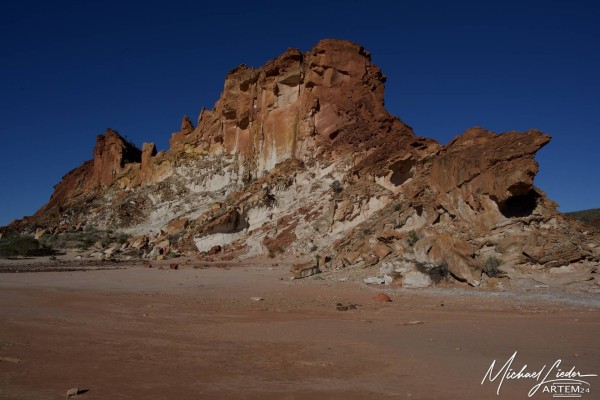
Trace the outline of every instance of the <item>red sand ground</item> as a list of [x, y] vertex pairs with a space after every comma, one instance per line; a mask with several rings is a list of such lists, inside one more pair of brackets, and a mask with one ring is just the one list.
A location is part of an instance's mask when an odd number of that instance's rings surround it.
[[[580, 297], [572, 295], [540, 295], [479, 292], [475, 290], [385, 290], [393, 302], [383, 303], [372, 299], [381, 290], [356, 283], [311, 279], [289, 281], [287, 268], [246, 267], [194, 269], [185, 265], [178, 270], [131, 268], [80, 272], [13, 273], [0, 275], [0, 399], [64, 399], [69, 388], [76, 387], [88, 390], [80, 399], [400, 399], [525, 399], [535, 381], [506, 381], [496, 396], [497, 383], [480, 384], [493, 359], [502, 364], [518, 349], [514, 368], [528, 364], [533, 370], [562, 358], [564, 367], [575, 366], [580, 372], [600, 374], [600, 326], [598, 294]], [[587, 378], [591, 392], [581, 398], [600, 398], [600, 377]], [[357, 304], [356, 310], [336, 311], [336, 304]], [[539, 393], [531, 398], [552, 399], [552, 395]], [[257, 302], [250, 297], [265, 298]]]

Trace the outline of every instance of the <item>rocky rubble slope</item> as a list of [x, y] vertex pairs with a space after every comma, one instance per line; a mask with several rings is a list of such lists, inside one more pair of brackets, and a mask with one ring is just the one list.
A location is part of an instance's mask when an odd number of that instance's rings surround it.
[[153, 144], [144, 143], [141, 151], [111, 129], [99, 136], [91, 160], [65, 175], [48, 203], [33, 216], [12, 223], [4, 232], [55, 234], [89, 228], [118, 230], [132, 237], [121, 249], [136, 249], [141, 257], [160, 257], [172, 253], [200, 254], [215, 259], [231, 259], [262, 255], [302, 255], [308, 260], [295, 270], [302, 277], [318, 269], [379, 271], [381, 282], [409, 285], [427, 285], [445, 278], [476, 286], [500, 279], [528, 279], [541, 283], [595, 282], [600, 256], [600, 236], [596, 230], [564, 217], [533, 181], [539, 167], [534, 158], [537, 151], [550, 141], [550, 137], [536, 130], [498, 134], [472, 127], [446, 145], [415, 135], [410, 127], [387, 112], [384, 106], [384, 76], [363, 47], [347, 41], [323, 40], [306, 54], [292, 48], [258, 69], [242, 65], [227, 73], [223, 93], [211, 110], [203, 109], [196, 124], [184, 116], [180, 132], [173, 133], [168, 151], [157, 152]]

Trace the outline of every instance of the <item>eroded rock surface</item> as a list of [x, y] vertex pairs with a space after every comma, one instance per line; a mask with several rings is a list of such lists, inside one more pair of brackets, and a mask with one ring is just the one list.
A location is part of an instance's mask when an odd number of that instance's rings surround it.
[[180, 130], [172, 135], [169, 151], [157, 152], [155, 145], [145, 143], [141, 151], [111, 129], [98, 137], [92, 160], [68, 173], [59, 184], [49, 202], [33, 216], [13, 223], [3, 231], [30, 232], [45, 228], [49, 234], [89, 226], [123, 231], [134, 237], [123, 246], [153, 258], [173, 252], [198, 253], [224, 259], [262, 255], [304, 255], [307, 265], [318, 265], [320, 271], [388, 267], [388, 279], [417, 287], [447, 278], [477, 286], [495, 278], [546, 282], [556, 277], [564, 284], [569, 275], [595, 283], [600, 257], [599, 232], [564, 217], [533, 181], [538, 170], [534, 154], [549, 142], [551, 137], [537, 130], [497, 134], [478, 127], [469, 129], [444, 146], [431, 139], [416, 136], [410, 127], [387, 112], [383, 104], [385, 77], [364, 48], [349, 41], [323, 40], [307, 53], [292, 48], [258, 69], [242, 65], [227, 73], [223, 93], [212, 109], [202, 109], [196, 125], [185, 115]]

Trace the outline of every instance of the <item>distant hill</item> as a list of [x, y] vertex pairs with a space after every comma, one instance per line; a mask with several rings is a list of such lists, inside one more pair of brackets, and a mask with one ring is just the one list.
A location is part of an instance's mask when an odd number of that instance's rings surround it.
[[572, 218], [583, 222], [593, 226], [600, 229], [600, 208], [596, 209], [592, 209], [573, 212], [565, 213], [568, 216]]

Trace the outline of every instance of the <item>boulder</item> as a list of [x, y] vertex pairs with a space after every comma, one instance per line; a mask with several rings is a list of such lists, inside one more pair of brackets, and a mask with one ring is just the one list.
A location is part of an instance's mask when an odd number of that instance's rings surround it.
[[179, 233], [185, 230], [189, 224], [189, 219], [187, 218], [181, 218], [173, 220], [168, 224], [166, 229], [168, 234], [171, 235]]
[[392, 251], [389, 247], [382, 243], [378, 243], [373, 247], [374, 254], [379, 258], [377, 259], [381, 260], [388, 256]]
[[291, 274], [291, 279], [300, 279], [308, 277], [317, 274], [321, 272], [318, 266], [313, 263], [307, 263], [303, 264], [299, 264], [292, 266], [290, 270]]
[[215, 255], [221, 252], [222, 250], [221, 246], [220, 245], [216, 245], [212, 247], [211, 247], [209, 251], [206, 252], [206, 255], [210, 256]]
[[135, 249], [140, 250], [148, 246], [149, 240], [150, 239], [146, 236], [140, 236], [129, 239], [128, 246]]
[[368, 277], [363, 280], [365, 284], [376, 284], [378, 285], [385, 284], [385, 280], [383, 277], [379, 277], [371, 276], [372, 277]]
[[377, 293], [373, 298], [376, 302], [390, 302], [392, 301], [390, 297], [387, 294], [383, 293], [379, 292], [381, 293]]
[[430, 277], [424, 274], [417, 271], [411, 271], [403, 275], [403, 284], [402, 282], [403, 287], [412, 288], [421, 288], [431, 286], [432, 284]]

